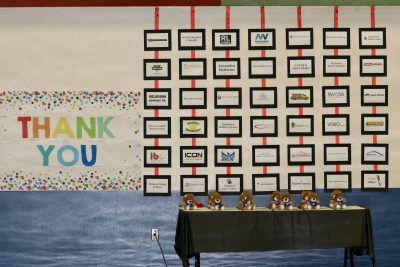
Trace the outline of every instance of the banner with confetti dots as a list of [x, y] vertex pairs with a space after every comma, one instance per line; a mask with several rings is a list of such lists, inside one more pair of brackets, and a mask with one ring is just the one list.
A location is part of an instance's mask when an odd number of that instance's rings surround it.
[[141, 134], [140, 93], [133, 91], [111, 91], [107, 92], [93, 91], [1, 91], [0, 96], [0, 151], [2, 158], [0, 165], [0, 190], [137, 190], [141, 189]]

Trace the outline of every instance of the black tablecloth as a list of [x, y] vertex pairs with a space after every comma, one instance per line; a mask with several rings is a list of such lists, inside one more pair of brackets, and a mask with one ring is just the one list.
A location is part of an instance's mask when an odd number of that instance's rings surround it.
[[179, 210], [175, 240], [175, 250], [182, 260], [192, 257], [197, 253], [204, 252], [228, 252], [309, 249], [358, 247], [366, 249], [366, 253], [375, 261], [371, 217], [369, 209], [346, 209], [348, 210], [284, 211], [271, 211], [267, 210], [259, 211], [187, 211]]

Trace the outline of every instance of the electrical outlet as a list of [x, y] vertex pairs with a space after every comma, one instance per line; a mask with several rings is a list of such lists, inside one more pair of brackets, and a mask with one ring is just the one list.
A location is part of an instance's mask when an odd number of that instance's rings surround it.
[[159, 230], [157, 228], [153, 228], [152, 230], [151, 228], [151, 240], [155, 241], [159, 239]]

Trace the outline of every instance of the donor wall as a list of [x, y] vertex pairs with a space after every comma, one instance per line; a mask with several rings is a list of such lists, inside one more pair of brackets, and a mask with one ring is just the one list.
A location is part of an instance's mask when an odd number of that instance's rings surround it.
[[7, 36], [0, 43], [0, 50], [8, 51], [0, 62], [0, 190], [142, 190], [145, 196], [169, 196], [173, 190], [205, 196], [211, 189], [226, 194], [238, 194], [244, 190], [266, 195], [275, 190], [288, 190], [293, 193], [317, 189], [350, 191], [354, 188], [383, 191], [400, 187], [400, 181], [395, 174], [400, 172], [400, 120], [396, 117], [400, 110], [396, 102], [400, 97], [400, 75], [399, 7], [304, 6], [269, 7], [249, 6], [233, 7], [160, 7], [49, 9], [0, 10], [0, 36]]

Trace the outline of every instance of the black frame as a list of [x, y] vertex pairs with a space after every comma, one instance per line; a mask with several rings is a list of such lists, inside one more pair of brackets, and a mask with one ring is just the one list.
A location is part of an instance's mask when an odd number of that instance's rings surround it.
[[[278, 145], [253, 145], [252, 148], [252, 166], [279, 166], [280, 164], [280, 146]], [[255, 160], [255, 153], [257, 149], [273, 149], [277, 151], [277, 155], [276, 162], [272, 163], [257, 163]]]
[[[171, 117], [143, 117], [143, 137], [144, 139], [153, 138], [171, 138]], [[167, 134], [165, 135], [161, 135], [147, 134], [146, 128], [147, 130], [146, 123], [149, 121], [167, 121], [168, 128], [167, 130]]]
[[[323, 56], [323, 76], [326, 77], [349, 77], [351, 74], [351, 65], [350, 56], [348, 55], [341, 55], [339, 56]], [[346, 73], [327, 73], [326, 64], [326, 60], [330, 59], [328, 60], [335, 59], [343, 60], [343, 59], [347, 61], [347, 68]]]
[[[383, 143], [377, 144], [376, 144], [365, 143], [361, 144], [361, 164], [364, 165], [388, 165], [389, 159], [389, 144], [381, 144]], [[386, 151], [385, 160], [383, 161], [366, 161], [364, 156], [365, 148], [366, 147], [384, 147]]]
[[[223, 145], [219, 146], [214, 146], [214, 155], [215, 167], [223, 167], [238, 166], [242, 166], [242, 146], [240, 145], [233, 145], [235, 146], [229, 145]], [[238, 163], [219, 163], [218, 160], [218, 150], [222, 149], [226, 149], [224, 148], [231, 149], [235, 149], [239, 150], [239, 159]]]
[[[143, 189], [143, 195], [146, 196], [171, 196], [171, 176], [169, 175], [144, 175], [143, 178], [143, 184], [144, 182]], [[149, 180], [150, 179], [164, 179], [168, 180], [168, 193], [147, 193], [147, 180]]]
[[[323, 28], [323, 49], [350, 49], [350, 28]], [[347, 41], [346, 45], [327, 45], [326, 42], [326, 34], [329, 32], [346, 32], [347, 36]]]
[[[160, 88], [156, 89], [148, 88], [144, 88], [144, 108], [145, 110], [162, 109], [171, 109], [172, 100], [171, 97], [171, 88]], [[167, 93], [168, 98], [167, 105], [165, 106], [149, 106], [147, 100], [148, 94], [150, 93]]]
[[[272, 28], [268, 28], [270, 29], [248, 29], [248, 50], [275, 50], [276, 48], [276, 30]], [[272, 46], [252, 46], [251, 43], [251, 34], [253, 33], [271, 33], [273, 37], [272, 44]]]
[[[214, 137], [218, 138], [221, 137], [242, 137], [242, 117], [240, 116], [215, 116], [214, 119]], [[222, 121], [223, 120], [238, 120], [239, 122], [239, 133], [237, 134], [224, 134], [218, 133], [218, 121]]]
[[[350, 133], [350, 115], [348, 114], [323, 114], [322, 117], [322, 135], [326, 136], [335, 135], [349, 135]], [[345, 118], [346, 120], [346, 130], [345, 132], [333, 131], [326, 131], [325, 119], [327, 119], [328, 118]]]
[[[143, 79], [146, 80], [171, 80], [171, 59], [144, 59], [143, 62], [143, 75], [144, 75]], [[168, 67], [167, 77], [155, 77], [147, 76], [146, 69], [146, 64], [150, 64], [153, 63], [167, 63]]]
[[[313, 107], [313, 86], [289, 86], [287, 87], [286, 88], [286, 107], [290, 108], [293, 107]], [[290, 100], [289, 94], [291, 90], [306, 90], [310, 91], [310, 99], [309, 97], [310, 103], [303, 104], [305, 103], [297, 103], [299, 104], [294, 103], [290, 103], [289, 104]]]
[[[243, 191], [243, 174], [216, 174], [216, 191], [220, 193], [222, 195], [240, 195]], [[240, 180], [240, 190], [236, 192], [221, 192], [219, 189], [219, 179], [221, 178], [239, 178]]]
[[[386, 47], [386, 28], [382, 28], [359, 28], [359, 48], [362, 49], [385, 49]], [[363, 45], [362, 42], [362, 32], [364, 31], [382, 31], [383, 33], [383, 44], [381, 45]]]
[[[315, 144], [290, 144], [288, 145], [287, 146], [288, 164], [288, 166], [301, 166], [299, 165], [310, 166], [315, 165]], [[291, 156], [290, 149], [293, 148], [302, 148], [300, 147], [307, 148], [311, 148], [312, 153], [311, 157], [312, 157], [311, 163], [310, 161], [295, 161], [297, 162], [290, 161], [290, 154]]]
[[[168, 168], [172, 166], [171, 163], [171, 157], [172, 153], [171, 146], [144, 146], [144, 167], [147, 168], [153, 167], [164, 168]], [[152, 151], [150, 150], [166, 150], [168, 153], [168, 163], [166, 164], [149, 164], [146, 156], [148, 151]]]
[[[179, 80], [190, 80], [194, 79], [198, 80], [207, 79], [207, 59], [205, 58], [180, 58], [179, 61]], [[185, 62], [202, 62], [203, 64], [203, 75], [199, 76], [183, 76], [182, 71], [182, 63], [184, 63]]]
[[[388, 106], [388, 85], [361, 85], [361, 106]], [[365, 97], [364, 93], [366, 89], [367, 90], [369, 89], [380, 89], [384, 90], [385, 94], [385, 102], [381, 103], [380, 102], [370, 103], [366, 103], [364, 97]]]
[[[228, 108], [233, 109], [241, 109], [242, 107], [242, 88], [240, 87], [228, 87], [230, 88], [222, 87], [218, 87], [214, 88], [214, 108], [217, 109], [224, 109]], [[220, 92], [221, 91], [226, 91], [237, 92], [238, 94], [238, 105], [218, 105], [217, 102], [218, 92]]]
[[307, 173], [288, 173], [288, 192], [294, 194], [298, 194], [304, 191], [305, 190], [292, 190], [291, 187], [292, 187], [291, 185], [292, 181], [291, 181], [293, 176], [298, 176], [311, 177], [312, 179], [312, 188], [309, 190], [306, 191], [311, 191], [315, 192], [315, 173], [309, 172]]
[[[351, 192], [352, 190], [352, 172], [350, 171], [341, 171], [339, 172], [332, 171], [328, 172], [324, 172], [324, 192], [331, 192], [337, 189], [337, 190], [341, 190], [343, 192]], [[348, 180], [348, 185], [346, 189], [341, 188], [329, 189], [328, 190], [327, 185], [328, 175], [346, 175]]]
[[[240, 33], [239, 29], [214, 29], [216, 30], [212, 30], [212, 50], [217, 50], [215, 51], [222, 50], [240, 50]], [[217, 47], [216, 44], [215, 33], [223, 33], [236, 34], [236, 38], [237, 42], [235, 46], [231, 47]]]
[[[385, 192], [389, 190], [389, 172], [387, 171], [361, 171], [361, 191], [380, 192]], [[385, 186], [384, 188], [368, 187], [367, 188], [363, 185], [365, 185], [365, 174], [377, 174], [377, 175], [381, 174], [385, 174]]]
[[[213, 58], [213, 79], [240, 79], [241, 77], [241, 73], [240, 58]], [[238, 74], [234, 75], [218, 75], [216, 74], [216, 70], [217, 62], [237, 62], [237, 70]]]
[[[314, 136], [314, 116], [312, 115], [287, 115], [286, 118], [286, 135], [289, 136]], [[292, 120], [293, 119], [307, 119], [311, 120], [311, 132], [296, 132], [294, 133], [290, 132], [290, 120]]]
[[[207, 107], [207, 88], [179, 88], [179, 108], [182, 109], [206, 109]], [[204, 104], [202, 105], [184, 105], [183, 100], [183, 94], [184, 90], [186, 92], [203, 92], [204, 98]]]
[[[277, 87], [250, 87], [250, 108], [277, 108]], [[274, 94], [274, 104], [267, 104], [263, 105], [255, 104], [252, 102], [254, 101], [253, 94], [254, 91], [272, 91]]]
[[[364, 135], [388, 135], [389, 127], [389, 114], [387, 113], [383, 113], [367, 114], [363, 113], [365, 114], [361, 114], [361, 134]], [[365, 126], [364, 119], [368, 117], [377, 118], [383, 117], [384, 118], [385, 118], [386, 125], [385, 126], [385, 131], [376, 131], [378, 132], [372, 131], [367, 131], [365, 130]]]
[[[324, 144], [324, 165], [350, 165], [352, 161], [351, 144]], [[346, 147], [348, 152], [348, 160], [346, 161], [327, 161], [327, 149], [334, 147]]]
[[[208, 175], [180, 175], [180, 195], [182, 196], [189, 193], [195, 194], [197, 196], [207, 196], [208, 194]], [[185, 178], [200, 179], [204, 179], [205, 192], [184, 192], [183, 189], [183, 183]]]
[[[194, 137], [199, 138], [207, 138], [208, 134], [208, 126], [207, 117], [180, 117], [180, 138], [190, 138]], [[200, 120], [204, 121], [204, 127], [205, 125], [204, 133], [202, 134], [184, 134], [183, 131], [183, 121], [186, 121], [184, 120], [189, 120], [193, 121]]]
[[[297, 78], [301, 77], [305, 78], [310, 77], [315, 77], [315, 57], [313, 56], [289, 56], [291, 57], [287, 57], [287, 68], [288, 78]], [[311, 64], [312, 69], [310, 74], [291, 74], [290, 69], [290, 61], [293, 60], [311, 60], [312, 63]]]
[[[272, 173], [268, 174], [252, 174], [252, 184], [253, 192], [252, 190], [253, 195], [266, 195], [270, 194], [275, 191], [280, 191], [280, 174], [278, 173]], [[256, 191], [256, 179], [258, 178], [276, 178], [276, 190], [270, 191]]]
[[[360, 56], [360, 76], [363, 77], [370, 77], [374, 76], [381, 77], [386, 77], [387, 75], [387, 56], [381, 55], [377, 56], [377, 55], [373, 56]], [[362, 63], [364, 59], [381, 59], [384, 61], [383, 72], [384, 73], [363, 73], [363, 70]]]
[[[349, 86], [322, 86], [322, 99], [323, 101], [322, 106], [325, 107], [346, 107], [350, 106], [350, 95]], [[326, 103], [326, 91], [329, 90], [345, 90], [346, 92], [346, 103], [336, 103], [332, 104], [330, 103]]]
[[[207, 167], [208, 165], [208, 146], [180, 146], [180, 167]], [[204, 152], [204, 163], [193, 163], [191, 164], [187, 163], [183, 163], [183, 151], [186, 150], [190, 150], [200, 150]]]
[[[206, 33], [205, 29], [178, 29], [178, 50], [205, 50], [206, 48]], [[196, 46], [182, 46], [181, 39], [181, 34], [184, 33], [201, 33], [202, 35], [202, 44], [200, 47]]]
[[[314, 40], [313, 35], [313, 28], [286, 28], [286, 49], [313, 49]], [[289, 42], [289, 33], [292, 31], [297, 31], [295, 32], [302, 31], [309, 31], [310, 33], [310, 45], [290, 45]]]
[[[250, 116], [250, 136], [253, 137], [277, 137], [278, 135], [278, 117], [276, 116]], [[255, 133], [253, 132], [254, 126], [254, 120], [274, 120], [275, 127], [274, 132], [275, 133]]]
[[[255, 78], [276, 78], [276, 57], [249, 57], [248, 60], [248, 67], [249, 77], [250, 79]], [[273, 74], [252, 74], [251, 62], [253, 61], [272, 61], [273, 63]]]
[[[171, 51], [172, 47], [171, 32], [171, 30], [167, 29], [163, 29], [159, 30], [144, 30], [144, 51]], [[150, 33], [167, 33], [168, 35], [168, 47], [148, 47], [147, 42], [147, 34]]]

